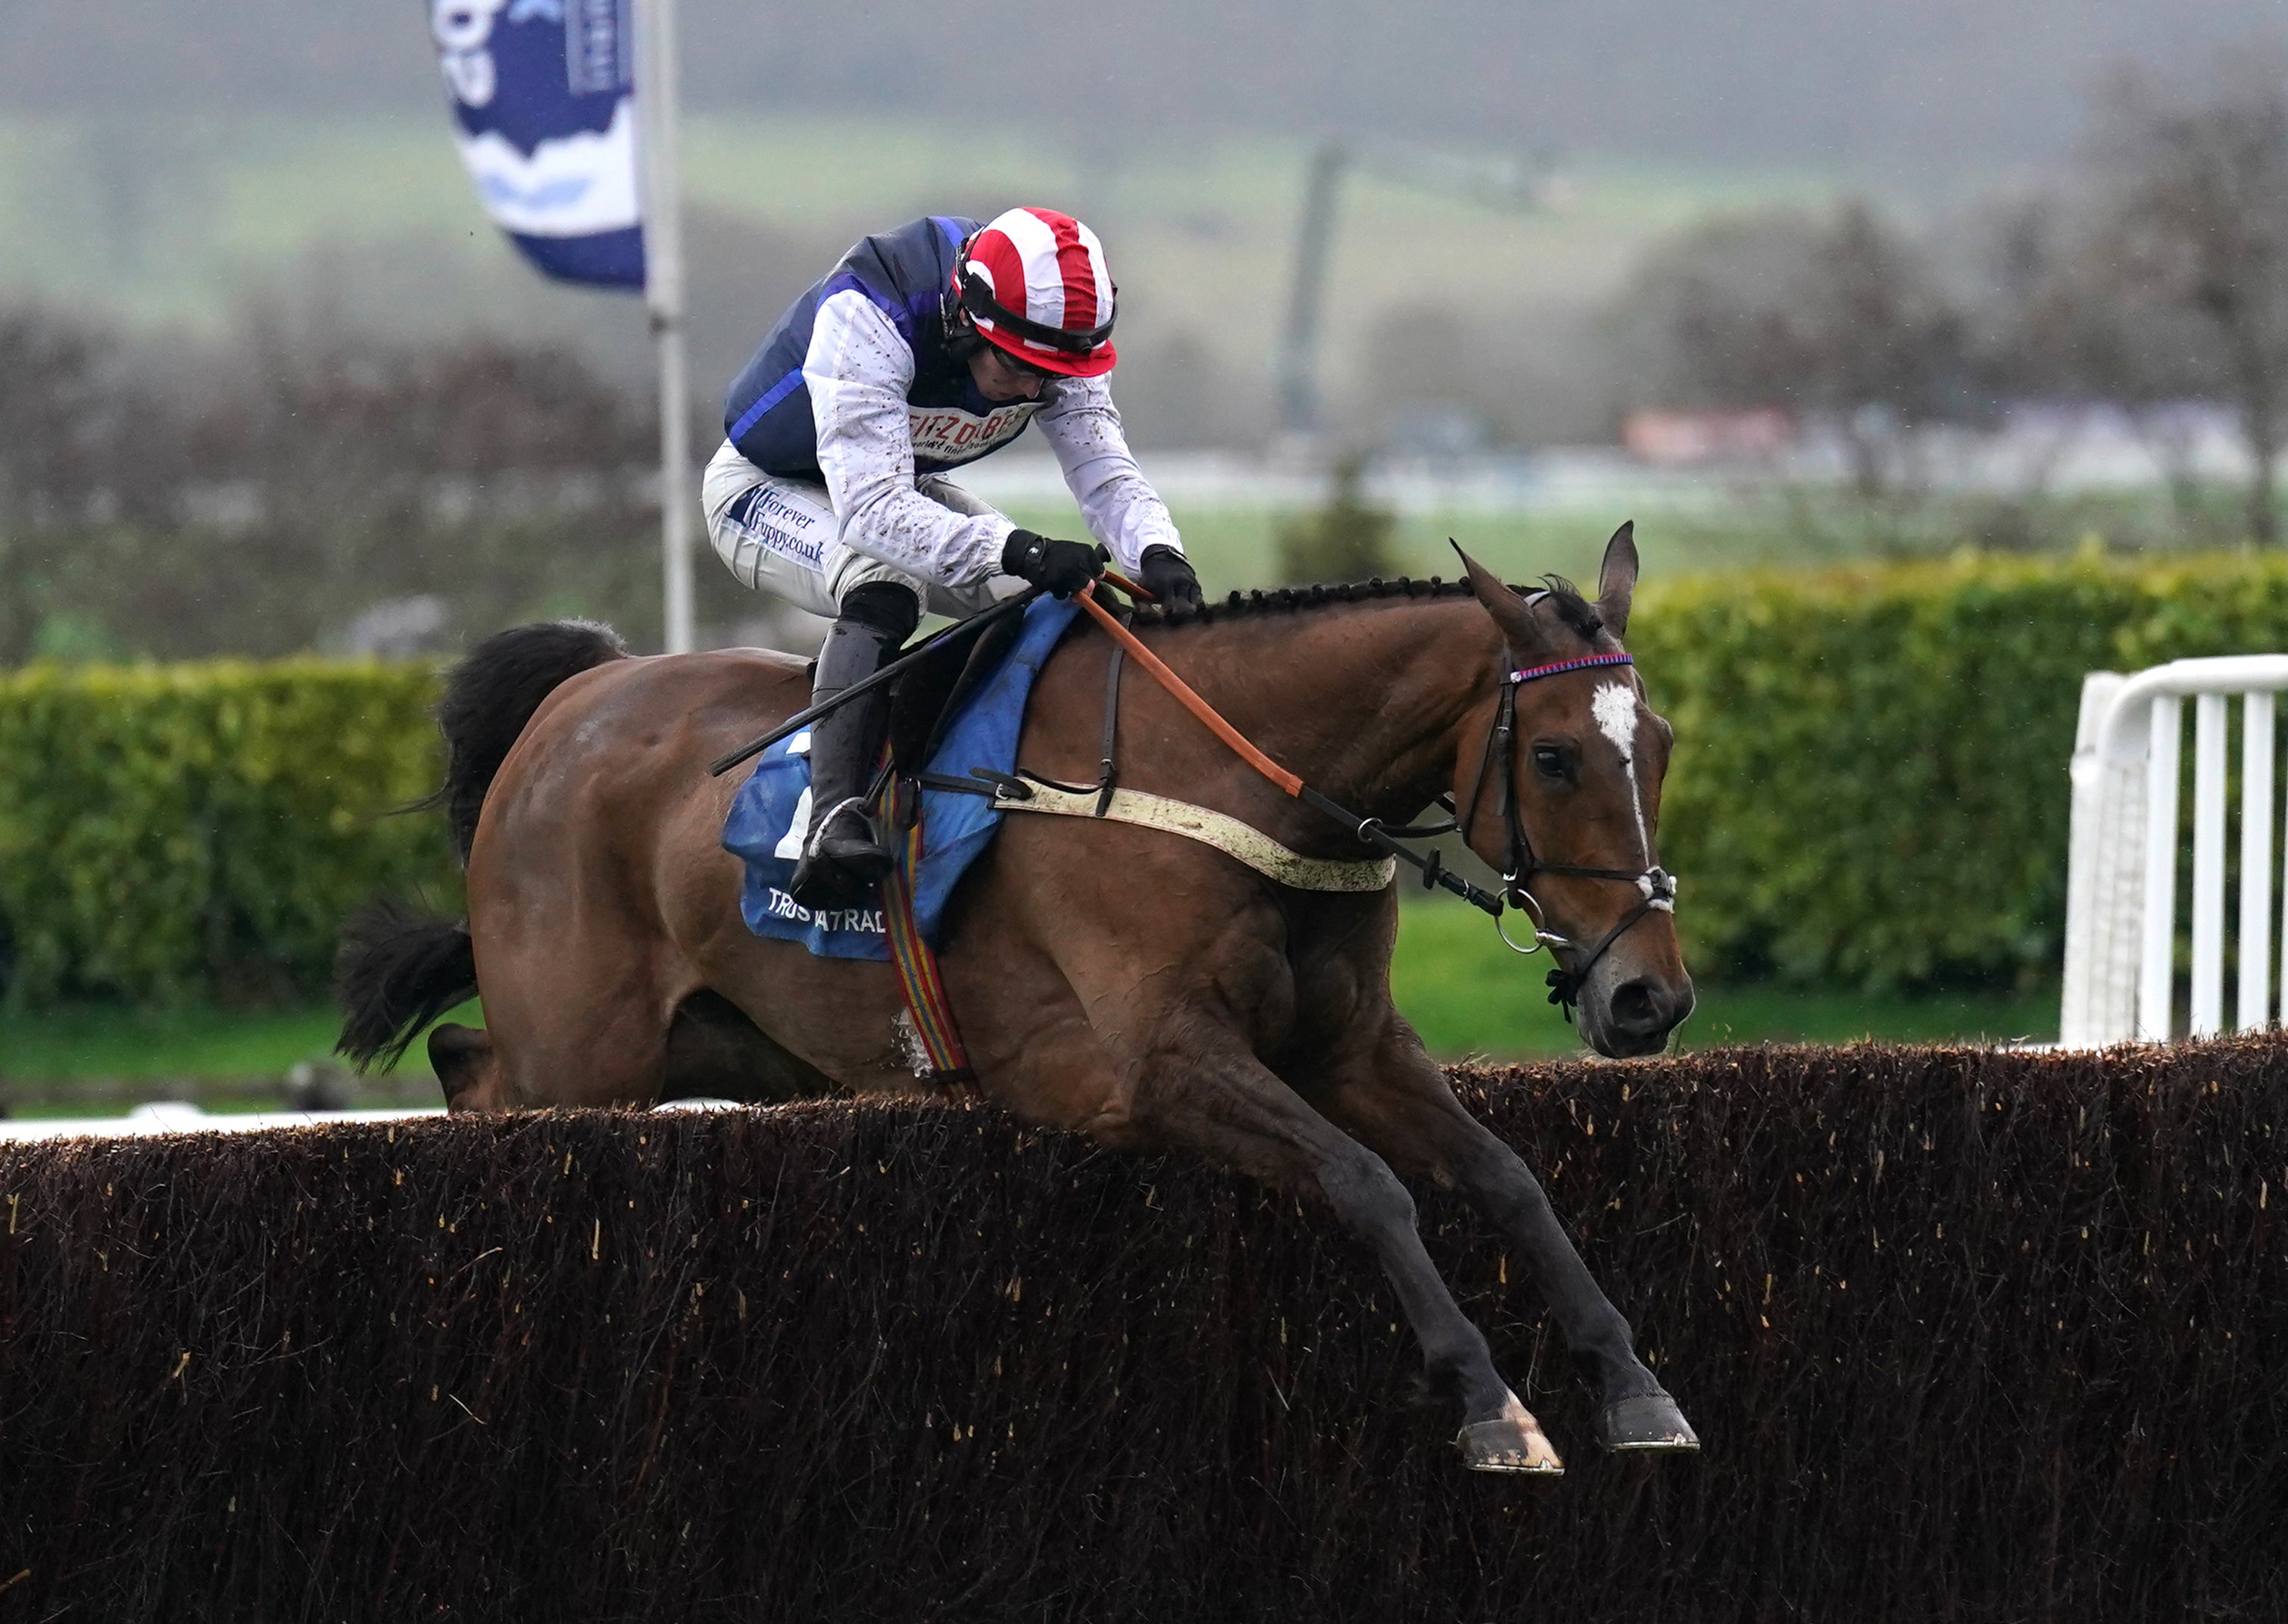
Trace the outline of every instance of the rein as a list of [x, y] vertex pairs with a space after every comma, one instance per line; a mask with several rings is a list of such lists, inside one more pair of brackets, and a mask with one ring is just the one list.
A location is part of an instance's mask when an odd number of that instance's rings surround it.
[[[1656, 864], [1642, 872], [1542, 862], [1534, 851], [1512, 788], [1515, 777], [1515, 691], [1526, 682], [1585, 669], [1634, 665], [1628, 653], [1585, 656], [1510, 671], [1502, 677], [1496, 712], [1468, 796], [1459, 805], [1455, 823], [1391, 831], [1378, 820], [1361, 817], [1271, 760], [1207, 704], [1087, 590], [1075, 599], [1115, 641], [1115, 660], [1124, 649], [1172, 696], [1248, 765], [1285, 793], [1351, 829], [1362, 841], [1420, 872], [1425, 888], [1443, 888], [1492, 916], [1505, 944], [1526, 954], [1544, 946], [1578, 951], [1577, 944], [1544, 928], [1538, 906], [1526, 888], [1536, 873], [1630, 882], [1641, 891], [1639, 904], [1572, 965], [1553, 968], [1549, 975], [1550, 999], [1571, 1019], [1585, 979], [1615, 942], [1653, 911], [1673, 912], [1676, 880]], [[1490, 893], [1443, 867], [1439, 852], [1418, 853], [1397, 839], [1458, 832], [1466, 842], [1490, 767], [1497, 773], [1497, 816], [1504, 819], [1505, 868], [1500, 894]], [[1505, 900], [1514, 904], [1534, 926], [1534, 942], [1521, 948], [1500, 926]], [[1149, 598], [1116, 577], [1112, 578], [1132, 596]]]
[[[1245, 762], [1281, 791], [1350, 828], [1362, 841], [1422, 872], [1424, 888], [1443, 888], [1498, 919], [1504, 905], [1501, 898], [1445, 868], [1438, 852], [1418, 853], [1402, 844], [1377, 820], [1361, 817], [1278, 765], [1234, 728], [1094, 598], [1092, 592], [1083, 591], [1074, 600], [1108, 632], [1116, 646], [1145, 669], [1173, 697]], [[1445, 832], [1443, 827], [1410, 832]]]

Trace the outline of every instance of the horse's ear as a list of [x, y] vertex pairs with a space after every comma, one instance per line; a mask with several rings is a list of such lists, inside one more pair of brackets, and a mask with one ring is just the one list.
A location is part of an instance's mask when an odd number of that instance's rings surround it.
[[1633, 538], [1633, 521], [1624, 522], [1609, 539], [1600, 569], [1597, 610], [1607, 630], [1617, 639], [1625, 634], [1640, 566], [1639, 554]]
[[1450, 542], [1462, 561], [1477, 599], [1498, 625], [1512, 650], [1524, 655], [1540, 648], [1546, 640], [1526, 600], [1507, 586], [1450, 538]]

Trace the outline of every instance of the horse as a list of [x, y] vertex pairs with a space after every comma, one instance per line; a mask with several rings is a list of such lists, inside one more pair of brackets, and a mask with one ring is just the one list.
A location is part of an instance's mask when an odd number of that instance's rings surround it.
[[[1608, 1450], [1690, 1451], [1699, 1446], [1679, 1406], [1635, 1353], [1630, 1325], [1599, 1288], [1523, 1161], [1462, 1107], [1388, 991], [1399, 909], [1395, 883], [1364, 891], [1293, 890], [1192, 840], [1111, 820], [1009, 816], [948, 904], [938, 954], [978, 1087], [986, 1103], [1122, 1151], [1185, 1148], [1331, 1214], [1375, 1252], [1421, 1348], [1427, 1393], [1459, 1404], [1463, 1462], [1473, 1469], [1553, 1474], [1563, 1465], [1428, 1258], [1402, 1174], [1466, 1191], [1526, 1258], [1577, 1363], [1601, 1388], [1596, 1437]], [[486, 1028], [437, 1024], [427, 1051], [453, 1111], [645, 1105], [683, 1094], [759, 1101], [924, 1092], [896, 974], [882, 961], [826, 959], [747, 931], [738, 908], [742, 865], [719, 844], [737, 776], [711, 776], [708, 762], [808, 702], [803, 662], [760, 649], [631, 657], [606, 628], [573, 621], [504, 631], [478, 646], [451, 676], [438, 712], [449, 752], [441, 802], [465, 866], [466, 919], [450, 922], [385, 904], [345, 928], [343, 1052], [361, 1064], [394, 1056], [445, 1011], [481, 991]], [[1463, 554], [1466, 577], [1263, 593], [1197, 609], [1134, 610], [1132, 632], [1251, 742], [1344, 806], [1394, 828], [1450, 794], [1465, 839], [1556, 940], [1587, 1043], [1612, 1057], [1657, 1052], [1693, 1004], [1653, 844], [1672, 736], [1622, 649], [1639, 565], [1627, 526], [1607, 545], [1593, 602], [1557, 577], [1522, 594]], [[1133, 676], [1114, 691], [1122, 784], [1228, 814], [1307, 857], [1359, 859], [1359, 834], [1272, 787], [1164, 689]], [[1098, 765], [1111, 638], [1081, 620], [1042, 667], [1021, 729], [1021, 765], [1045, 780], [1089, 782]]]

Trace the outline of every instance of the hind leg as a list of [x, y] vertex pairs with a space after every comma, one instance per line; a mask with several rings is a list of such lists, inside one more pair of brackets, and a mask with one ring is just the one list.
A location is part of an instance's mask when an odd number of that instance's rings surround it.
[[497, 1063], [489, 1032], [485, 1030], [443, 1022], [431, 1031], [426, 1046], [428, 1058], [444, 1095], [448, 1110], [458, 1111], [481, 1111], [505, 1109], [505, 1102], [501, 1098]]
[[504, 999], [498, 1015], [489, 996], [486, 1010], [495, 1045], [498, 1105], [503, 1108], [555, 1106], [649, 1106], [660, 1099], [666, 1075], [671, 1008], [650, 987], [557, 984], [533, 989], [530, 996]]
[[575, 1102], [554, 1099], [539, 1100], [511, 1092], [490, 1030], [445, 1023], [432, 1030], [426, 1047], [431, 1067], [437, 1076], [449, 1111], [458, 1112], [497, 1112], [537, 1103], [570, 1103]]
[[648, 1106], [659, 1099], [666, 1076], [669, 1033], [675, 1007], [689, 987], [661, 985], [676, 971], [671, 952], [642, 930], [583, 921], [576, 927], [551, 919], [544, 909], [521, 913], [512, 929], [487, 928], [487, 919], [472, 917], [486, 1023], [486, 1056], [463, 1039], [468, 1056], [449, 1056], [468, 1092], [457, 1095], [448, 1079], [449, 1102], [455, 1109], [498, 1110], [556, 1106]]

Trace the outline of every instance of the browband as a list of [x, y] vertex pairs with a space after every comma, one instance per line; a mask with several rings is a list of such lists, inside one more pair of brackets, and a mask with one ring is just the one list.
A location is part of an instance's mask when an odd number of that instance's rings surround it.
[[1510, 672], [1503, 681], [1513, 685], [1582, 669], [1633, 665], [1633, 656], [1624, 653], [1584, 656]]

